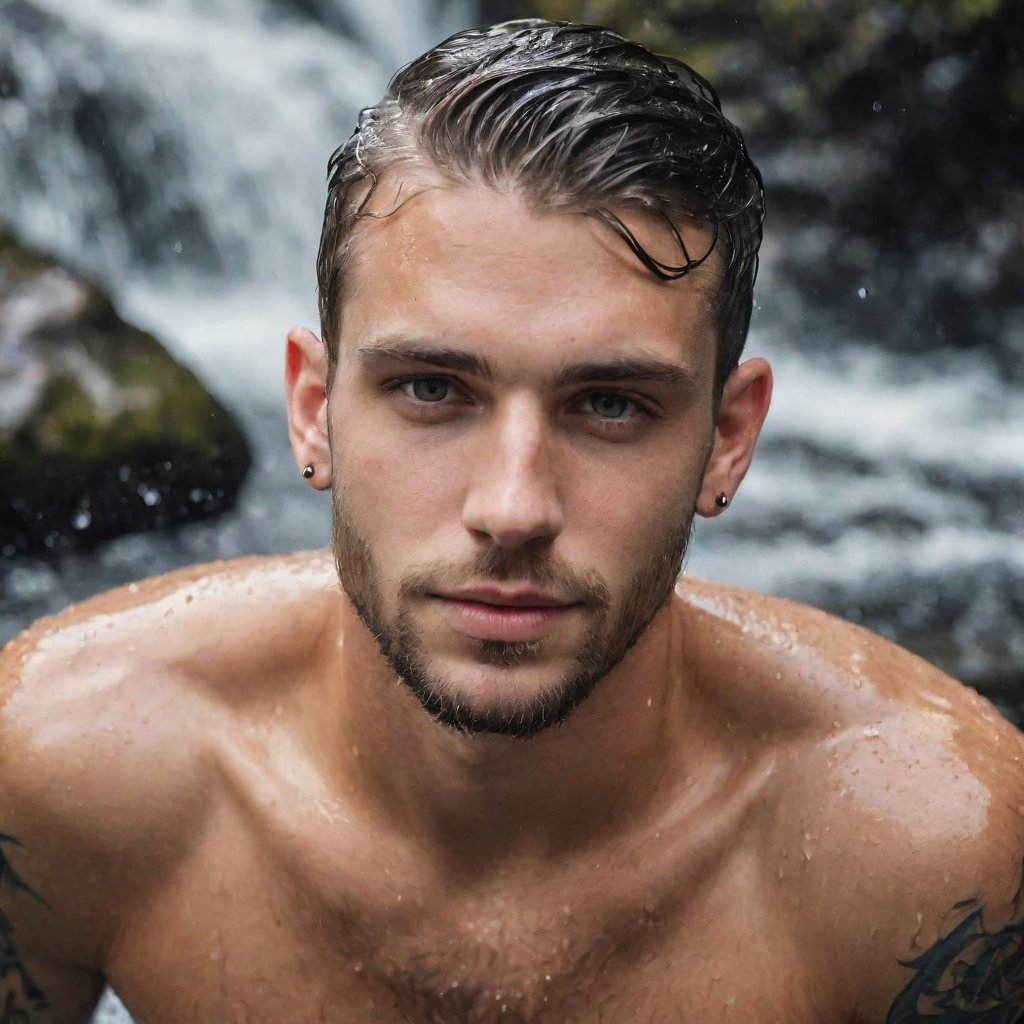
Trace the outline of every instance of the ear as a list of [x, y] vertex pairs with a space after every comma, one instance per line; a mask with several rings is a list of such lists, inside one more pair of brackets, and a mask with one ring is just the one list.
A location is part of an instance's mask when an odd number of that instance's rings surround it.
[[717, 504], [718, 495], [723, 495], [732, 500], [752, 460], [756, 443], [769, 408], [772, 390], [772, 373], [769, 364], [763, 358], [754, 358], [738, 366], [725, 382], [718, 410], [713, 450], [706, 468], [696, 510], [701, 516], [712, 517], [723, 511]]
[[331, 458], [327, 427], [327, 360], [325, 346], [310, 330], [296, 326], [287, 334], [285, 381], [287, 398], [289, 434], [294, 455], [300, 470], [309, 465], [313, 466], [313, 475], [306, 481], [316, 489], [323, 490], [329, 488], [332, 477]]

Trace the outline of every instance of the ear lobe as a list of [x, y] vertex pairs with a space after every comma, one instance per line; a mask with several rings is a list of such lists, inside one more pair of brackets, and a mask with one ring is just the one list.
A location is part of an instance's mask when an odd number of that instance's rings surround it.
[[[706, 468], [696, 510], [701, 516], [710, 517], [718, 515], [731, 503], [752, 460], [756, 444], [770, 405], [772, 390], [772, 371], [766, 360], [756, 357], [737, 367], [725, 383], [718, 410], [713, 451]], [[718, 499], [722, 494], [729, 500], [723, 506]]]
[[288, 333], [286, 345], [285, 381], [288, 409], [289, 435], [299, 471], [308, 465], [314, 466], [314, 473], [305, 477], [316, 489], [327, 489], [331, 478], [331, 462], [327, 428], [327, 360], [325, 346], [310, 330], [296, 326]]

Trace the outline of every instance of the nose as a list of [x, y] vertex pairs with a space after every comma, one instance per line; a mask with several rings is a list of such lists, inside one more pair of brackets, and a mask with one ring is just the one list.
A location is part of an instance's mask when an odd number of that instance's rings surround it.
[[466, 528], [477, 536], [484, 535], [501, 548], [518, 548], [532, 541], [553, 539], [563, 528], [563, 513], [551, 437], [542, 407], [528, 396], [517, 396], [495, 412], [480, 437], [480, 444], [475, 454], [463, 511], [463, 521]]

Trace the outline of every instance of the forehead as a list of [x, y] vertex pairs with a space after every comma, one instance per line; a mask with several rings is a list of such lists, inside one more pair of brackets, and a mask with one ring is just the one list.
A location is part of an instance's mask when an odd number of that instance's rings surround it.
[[[677, 281], [661, 282], [643, 266], [622, 240], [601, 220], [575, 212], [531, 207], [520, 195], [476, 184], [455, 184], [420, 174], [382, 180], [368, 208], [370, 216], [357, 221], [352, 240], [353, 249], [345, 280], [339, 356], [377, 337], [409, 336], [497, 348], [496, 357], [564, 358], [595, 354], [618, 355], [624, 345], [659, 348], [666, 357], [685, 357], [697, 374], [713, 373], [715, 339], [711, 300], [720, 272], [714, 259]], [[651, 256], [670, 263], [681, 262], [678, 247], [666, 226], [651, 214], [635, 209], [615, 210]], [[712, 235], [708, 227], [685, 223], [678, 226], [690, 252], [704, 253]]]

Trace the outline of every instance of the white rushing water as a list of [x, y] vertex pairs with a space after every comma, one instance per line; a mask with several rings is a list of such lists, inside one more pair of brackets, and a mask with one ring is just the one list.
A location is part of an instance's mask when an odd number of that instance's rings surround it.
[[[328, 155], [351, 132], [357, 109], [377, 99], [394, 68], [449, 32], [475, 19], [457, 1], [440, 9], [427, 0], [307, 2], [293, 9], [285, 0], [0, 0], [0, 60], [15, 68], [22, 93], [0, 103], [0, 216], [26, 238], [102, 280], [125, 316], [151, 329], [237, 412], [254, 443], [255, 466], [238, 509], [228, 517], [168, 534], [129, 536], [61, 564], [20, 563], [7, 574], [5, 627], [115, 583], [196, 560], [323, 545], [328, 537], [328, 501], [300, 484], [287, 445], [281, 388], [284, 334], [293, 322], [315, 326], [314, 266]], [[937, 604], [946, 601], [960, 668], [983, 675], [997, 656], [1024, 663], [1024, 643], [1014, 610], [1024, 578], [1020, 497], [1024, 492], [1024, 397], [983, 354], [899, 357], [835, 330], [827, 339], [804, 337], [799, 299], [779, 277], [768, 249], [749, 351], [769, 356], [777, 372], [776, 398], [757, 461], [728, 515], [699, 526], [688, 570], [750, 587], [820, 600], [845, 611], [879, 606], [876, 628], [886, 628], [885, 608], [897, 606], [906, 622], [932, 623]], [[128, 1016], [110, 995], [97, 1020], [123, 1024]]]

